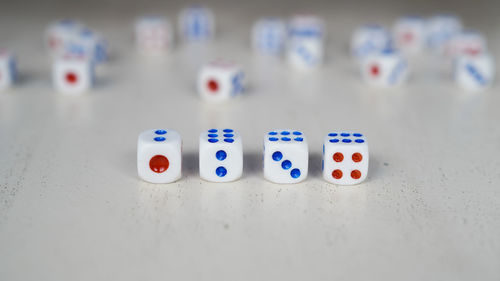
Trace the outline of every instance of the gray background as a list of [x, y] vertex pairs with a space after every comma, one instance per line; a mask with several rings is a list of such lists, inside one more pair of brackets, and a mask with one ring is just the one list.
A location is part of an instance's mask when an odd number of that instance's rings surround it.
[[[0, 280], [450, 280], [500, 280], [500, 170], [499, 83], [485, 93], [471, 94], [458, 89], [450, 79], [450, 62], [428, 54], [412, 59], [413, 72], [407, 87], [385, 90], [371, 88], [362, 83], [346, 48], [352, 29], [367, 21], [390, 25], [401, 14], [418, 13], [427, 16], [442, 10], [461, 14], [466, 26], [485, 32], [494, 57], [500, 49], [498, 1], [421, 1], [277, 2], [261, 1], [208, 3], [217, 15], [217, 41], [200, 47], [177, 42], [174, 52], [163, 58], [147, 58], [137, 55], [132, 40], [133, 17], [150, 12], [163, 13], [175, 20], [180, 9], [188, 3], [156, 1], [11, 2], [0, 8], [0, 45], [13, 50], [19, 57], [21, 81], [14, 89], [0, 93]], [[97, 86], [90, 94], [74, 98], [55, 93], [51, 84], [50, 61], [42, 46], [42, 33], [48, 22], [61, 17], [79, 18], [108, 38], [113, 51], [110, 64], [99, 67]], [[300, 12], [316, 12], [327, 21], [328, 39], [326, 64], [320, 71], [296, 72], [280, 60], [264, 59], [253, 54], [249, 47], [249, 32], [252, 21], [264, 15], [288, 16]], [[365, 183], [350, 188], [324, 183], [320, 176], [321, 140], [328, 131], [341, 129], [354, 130], [367, 134], [371, 153], [369, 177]], [[262, 136], [272, 128], [295, 128], [303, 130], [309, 139], [310, 159], [309, 179], [298, 185], [276, 185], [263, 180], [261, 168]], [[142, 130], [162, 127], [177, 129], [184, 138], [183, 178], [175, 184], [153, 185], [141, 181], [136, 174], [136, 140]], [[242, 133], [245, 157], [244, 178], [231, 184], [206, 183], [198, 178], [197, 157], [198, 134], [209, 127], [233, 127]], [[201, 64], [217, 56], [238, 60], [247, 71], [250, 86], [247, 94], [225, 105], [210, 105], [199, 101], [195, 91], [196, 71]]]

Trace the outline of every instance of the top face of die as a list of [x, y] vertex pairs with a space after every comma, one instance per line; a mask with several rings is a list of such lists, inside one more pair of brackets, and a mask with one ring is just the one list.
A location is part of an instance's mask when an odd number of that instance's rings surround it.
[[360, 133], [352, 132], [332, 132], [326, 135], [324, 140], [325, 144], [329, 144], [343, 146], [363, 145], [367, 145], [366, 139], [364, 135]]
[[204, 142], [211, 144], [225, 144], [229, 145], [235, 143], [239, 143], [241, 142], [241, 138], [239, 134], [239, 133], [232, 129], [227, 128], [225, 129], [210, 129], [205, 132], [201, 134], [200, 139]]
[[297, 130], [284, 129], [282, 130], [274, 130], [267, 133], [265, 137], [265, 142], [270, 144], [274, 143], [282, 145], [292, 145], [308, 143], [305, 136], [301, 131]]
[[181, 140], [181, 137], [179, 133], [173, 130], [167, 129], [155, 129], [153, 130], [149, 130], [142, 132], [139, 136], [139, 143], [150, 145], [157, 145], [180, 144]]

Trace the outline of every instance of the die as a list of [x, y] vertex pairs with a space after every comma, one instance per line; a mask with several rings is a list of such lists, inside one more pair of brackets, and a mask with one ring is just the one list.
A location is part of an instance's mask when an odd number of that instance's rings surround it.
[[137, 19], [135, 23], [135, 32], [136, 46], [139, 52], [146, 54], [156, 54], [170, 50], [173, 45], [173, 33], [172, 26], [166, 17], [154, 16], [146, 16]]
[[477, 91], [486, 89], [492, 85], [495, 75], [495, 67], [493, 58], [487, 53], [482, 53], [477, 55], [463, 54], [458, 55], [454, 62], [454, 79], [458, 85], [467, 90]]
[[228, 182], [237, 180], [242, 176], [243, 164], [243, 157], [242, 140], [240, 135], [232, 129], [211, 129], [200, 134], [199, 145], [199, 165], [200, 177], [206, 181], [217, 182]]
[[174, 130], [162, 129], [158, 129], [156, 130], [148, 130], [141, 133], [138, 138], [137, 159], [137, 167], [139, 177], [148, 182], [153, 183], [169, 183], [174, 182], [181, 178], [182, 156], [182, 140], [180, 134]]
[[379, 53], [373, 54], [365, 58], [361, 63], [361, 77], [369, 84], [377, 86], [395, 86], [403, 84], [407, 79], [409, 71], [409, 67], [407, 61], [399, 52], [389, 49]]
[[392, 44], [391, 38], [390, 34], [387, 29], [379, 25], [375, 24], [366, 24], [356, 29], [353, 34], [351, 40], [351, 53], [356, 60], [361, 61], [366, 57], [375, 53], [378, 53], [386, 49], [391, 48]]
[[264, 140], [264, 152], [263, 163], [264, 177], [271, 182], [284, 184], [301, 182], [307, 177], [308, 171], [308, 146], [306, 137], [302, 132], [294, 130], [274, 130], [266, 134]]
[[244, 73], [241, 68], [237, 65], [235, 63], [223, 60], [215, 60], [202, 67], [198, 76], [198, 86], [197, 84], [198, 91], [202, 99], [213, 102], [221, 102], [230, 99], [244, 91]]
[[446, 49], [447, 45], [452, 38], [462, 30], [462, 24], [460, 18], [454, 15], [448, 14], [440, 14], [432, 17], [427, 21], [426, 28], [427, 40], [427, 45], [430, 49], [439, 54], [444, 54]]
[[0, 90], [7, 89], [15, 83], [17, 75], [16, 61], [14, 56], [5, 50], [0, 48]]
[[322, 166], [323, 178], [328, 182], [340, 185], [354, 185], [363, 182], [367, 177], [369, 162], [369, 156], [368, 145], [366, 139], [362, 134], [347, 132], [334, 132], [329, 134], [324, 138], [322, 158]]
[[487, 51], [487, 46], [485, 37], [480, 33], [476, 31], [470, 30], [465, 31], [461, 32], [452, 37], [446, 47], [446, 55], [453, 57], [463, 54], [476, 55]]
[[106, 40], [100, 34], [96, 33], [91, 30], [87, 28], [82, 28], [71, 37], [66, 44], [66, 50], [65, 54], [78, 57], [87, 57], [92, 59], [94, 64], [98, 64], [104, 62], [108, 59], [108, 49]]
[[54, 58], [67, 55], [74, 56], [85, 56], [91, 58], [96, 63], [101, 63], [107, 60], [108, 56], [108, 47], [105, 39], [99, 34], [94, 32], [88, 28], [81, 22], [73, 20], [60, 20], [53, 23], [47, 28], [45, 35], [45, 44], [50, 53]]
[[53, 68], [52, 73], [54, 86], [59, 92], [73, 95], [80, 94], [89, 90], [94, 85], [94, 65], [92, 60], [86, 57], [76, 57], [68, 55], [54, 59]]
[[296, 16], [292, 18], [289, 24], [289, 35], [287, 53], [287, 59], [290, 65], [298, 69], [313, 69], [322, 66], [324, 54], [324, 23], [320, 18], [310, 15], [306, 15], [304, 16]]
[[214, 15], [212, 11], [208, 8], [204, 6], [198, 5], [193, 5], [184, 9], [180, 12], [178, 21], [179, 31], [180, 37], [187, 41], [205, 41], [213, 38], [215, 31], [215, 24]]
[[421, 52], [425, 44], [426, 37], [425, 30], [425, 21], [422, 17], [416, 16], [406, 16], [398, 19], [395, 23], [393, 29], [393, 33], [394, 43], [397, 48], [406, 53], [412, 53], [412, 54]]
[[52, 23], [48, 26], [45, 32], [44, 39], [45, 45], [50, 54], [55, 57], [61, 56], [65, 54], [67, 50], [67, 43], [71, 41], [75, 36], [78, 33], [85, 28], [84, 24], [78, 21], [70, 19], [63, 19]]
[[287, 35], [287, 31], [285, 22], [278, 18], [262, 18], [254, 23], [252, 30], [252, 42], [254, 50], [260, 53], [264, 54], [277, 55], [281, 54], [284, 48], [286, 40]]

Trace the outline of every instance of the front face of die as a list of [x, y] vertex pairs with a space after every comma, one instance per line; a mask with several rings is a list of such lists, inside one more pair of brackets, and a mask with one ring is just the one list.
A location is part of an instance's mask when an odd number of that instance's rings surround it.
[[156, 17], [145, 17], [139, 19], [136, 21], [135, 32], [137, 46], [140, 51], [154, 52], [159, 51], [163, 51], [169, 48], [172, 42], [172, 28], [167, 19]]
[[138, 139], [137, 166], [139, 177], [148, 182], [153, 183], [171, 183], [181, 178], [181, 153], [182, 141], [178, 132], [171, 130], [157, 129], [159, 130], [149, 130], [140, 134]]
[[53, 75], [54, 84], [56, 89], [61, 92], [71, 94], [76, 94], [84, 92], [88, 90], [92, 87], [93, 79], [93, 68], [92, 64], [89, 60], [85, 59], [81, 59], [69, 60], [61, 59], [54, 62]]
[[179, 19], [179, 30], [180, 34], [185, 40], [192, 41], [201, 41], [210, 39], [214, 36], [215, 30], [214, 16], [211, 10], [205, 7], [201, 6], [193, 6], [183, 10], [180, 14]]
[[398, 47], [403, 50], [408, 52], [413, 53], [417, 52], [421, 50], [424, 44], [425, 34], [425, 23], [423, 19], [419, 17], [406, 17], [408, 18], [403, 18], [397, 21], [394, 27], [394, 32], [395, 42]]
[[462, 25], [458, 17], [451, 15], [438, 15], [431, 18], [428, 22], [426, 27], [427, 31], [427, 43], [429, 47], [439, 53], [445, 52], [446, 45], [450, 40], [454, 36], [459, 33], [462, 28]]
[[383, 53], [381, 54], [371, 55], [364, 59], [361, 64], [361, 73], [364, 80], [371, 85], [380, 86], [394, 86], [399, 85], [405, 82], [407, 78], [409, 70], [407, 61], [403, 57], [396, 53]]
[[354, 57], [358, 59], [362, 59], [374, 53], [380, 52], [389, 46], [391, 42], [389, 32], [384, 28], [380, 26], [376, 25], [366, 25], [357, 29], [354, 33], [351, 40], [351, 51]]
[[243, 80], [244, 76], [243, 72], [235, 65], [227, 63], [210, 63], [201, 69], [198, 79], [198, 90], [201, 97], [205, 100], [215, 102], [219, 102], [227, 100], [240, 93], [244, 90]]
[[264, 177], [268, 180], [275, 183], [297, 183], [302, 181], [307, 177], [308, 169], [308, 146], [306, 138], [302, 132], [295, 130], [275, 130], [266, 134], [264, 141]]
[[326, 181], [336, 184], [343, 185], [353, 185], [363, 182], [367, 176], [369, 160], [368, 146], [366, 140], [362, 134], [356, 133], [338, 132], [328, 133], [324, 140], [323, 149], [323, 163], [322, 161], [323, 176]]
[[252, 37], [254, 49], [262, 53], [268, 54], [272, 54], [277, 55], [283, 50], [285, 42], [286, 36], [286, 25], [282, 20], [278, 19], [261, 19], [255, 23], [253, 29], [252, 33]]
[[293, 66], [299, 69], [304, 69], [313, 68], [317, 67], [321, 65], [323, 60], [323, 44], [321, 40], [316, 38], [304, 38], [299, 37], [295, 38], [291, 38], [290, 43], [289, 41], [288, 55], [287, 55], [289, 63]]
[[461, 55], [456, 58], [454, 68], [454, 79], [462, 88], [469, 90], [482, 90], [490, 87], [493, 82], [493, 79], [495, 75], [495, 70], [493, 60], [491, 56], [487, 54], [477, 55], [478, 56], [466, 55]]
[[84, 28], [84, 25], [79, 22], [72, 20], [61, 20], [50, 25], [46, 33], [46, 43], [47, 47], [54, 55], [63, 53], [65, 48], [66, 43], [73, 37], [75, 33]]
[[232, 129], [210, 129], [200, 135], [199, 161], [200, 177], [205, 180], [213, 182], [228, 182], [236, 180], [242, 176], [243, 164], [243, 153], [241, 136]]

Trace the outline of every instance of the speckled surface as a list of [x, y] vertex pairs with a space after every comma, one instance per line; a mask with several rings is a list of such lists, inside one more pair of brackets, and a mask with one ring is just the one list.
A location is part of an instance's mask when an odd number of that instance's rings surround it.
[[[500, 49], [498, 3], [479, 0], [474, 8], [466, 1], [400, 3], [396, 1], [384, 5], [316, 3], [309, 6], [297, 2], [284, 6], [261, 1], [227, 5], [214, 3], [220, 33], [216, 42], [203, 46], [176, 45], [174, 52], [165, 58], [143, 58], [134, 51], [131, 32], [134, 15], [157, 10], [175, 18], [182, 3], [137, 2], [105, 1], [99, 11], [96, 4], [66, 4], [47, 0], [27, 9], [20, 3], [9, 3], [0, 10], [0, 43], [18, 54], [21, 80], [16, 88], [0, 94], [0, 280], [500, 280], [500, 103], [499, 82], [489, 91], [475, 95], [460, 90], [450, 81], [446, 62], [430, 55], [413, 58], [411, 79], [406, 87], [389, 90], [372, 89], [361, 82], [346, 47], [351, 30], [364, 21], [392, 22], [399, 14], [415, 12], [429, 15], [435, 6], [460, 12], [467, 26], [484, 32], [495, 57]], [[55, 93], [51, 85], [49, 59], [42, 50], [41, 34], [45, 25], [56, 17], [78, 17], [105, 34], [112, 45], [112, 62], [98, 69], [97, 88], [86, 96], [70, 97]], [[308, 74], [291, 70], [282, 60], [263, 59], [253, 55], [249, 47], [250, 23], [264, 14], [286, 15], [303, 10], [317, 11], [328, 20], [327, 62], [322, 69]], [[365, 183], [352, 187], [332, 186], [321, 179], [321, 142], [326, 132], [343, 129], [360, 131], [367, 136], [371, 153], [369, 176]], [[262, 137], [268, 129], [289, 127], [300, 129], [308, 136], [310, 153], [309, 178], [297, 185], [278, 185], [264, 181], [262, 174]], [[183, 178], [177, 184], [153, 185], [141, 181], [136, 174], [136, 143], [138, 134], [145, 129], [166, 127], [178, 130], [184, 138]], [[227, 184], [210, 183], [199, 180], [197, 146], [200, 132], [211, 127], [232, 127], [240, 131], [244, 145], [244, 177], [239, 181]], [[248, 72], [249, 93], [225, 105], [206, 105], [194, 93], [197, 66], [214, 57], [226, 57], [240, 62]]]

